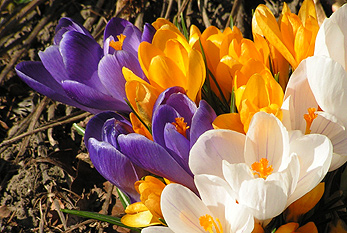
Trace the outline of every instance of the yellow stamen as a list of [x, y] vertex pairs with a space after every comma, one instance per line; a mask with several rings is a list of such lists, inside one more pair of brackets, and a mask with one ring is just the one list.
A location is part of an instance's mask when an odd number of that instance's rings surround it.
[[306, 129], [305, 134], [310, 134], [311, 130], [310, 129], [313, 121], [318, 115], [318, 114], [314, 112], [316, 112], [316, 108], [309, 108], [308, 110], [308, 114], [304, 114], [304, 118], [306, 122]]
[[177, 117], [179, 118], [175, 118], [175, 122], [172, 122], [172, 123], [176, 128], [177, 131], [185, 137], [186, 137], [186, 130], [189, 129], [190, 126], [189, 125], [188, 127], [186, 122], [184, 122], [184, 118], [182, 117]]
[[117, 34], [118, 41], [116, 41], [112, 40], [109, 44], [109, 46], [115, 49], [116, 50], [122, 50], [123, 43], [125, 38], [126, 38], [126, 36], [122, 34], [118, 35]]
[[[223, 233], [223, 229], [220, 221], [217, 217], [216, 219], [217, 223], [214, 221], [213, 217], [207, 214], [204, 216], [202, 216], [199, 218], [200, 224], [204, 229], [206, 231], [210, 233], [214, 233], [213, 231], [213, 227], [215, 228], [216, 232], [217, 233]], [[218, 222], [218, 227], [217, 225]]]
[[252, 173], [260, 178], [266, 179], [273, 171], [272, 165], [268, 166], [269, 161], [265, 158], [260, 159], [260, 162], [253, 163], [251, 167], [254, 172]]

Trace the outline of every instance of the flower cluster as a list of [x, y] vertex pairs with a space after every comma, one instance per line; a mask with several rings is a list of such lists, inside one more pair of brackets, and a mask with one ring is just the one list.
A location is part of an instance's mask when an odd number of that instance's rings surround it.
[[[16, 66], [17, 74], [32, 88], [51, 98], [96, 114], [88, 123], [84, 139], [92, 162], [99, 173], [129, 197], [131, 204], [127, 206], [122, 221], [127, 226], [141, 229], [145, 232], [275, 232], [317, 232], [317, 221], [313, 216], [320, 211], [314, 208], [331, 185], [332, 179], [327, 178], [328, 172], [342, 170], [347, 159], [347, 31], [347, 6], [343, 6], [319, 27], [313, 0], [304, 0], [298, 15], [292, 14], [285, 3], [278, 21], [265, 5], [260, 5], [255, 9], [252, 21], [253, 40], [244, 38], [237, 27], [226, 28], [223, 32], [214, 26], [209, 27], [202, 32], [194, 26], [182, 32], [172, 23], [164, 19], [157, 19], [152, 25], [146, 24], [142, 32], [126, 20], [114, 18], [106, 26], [102, 49], [83, 26], [67, 18], [60, 19], [53, 45], [39, 54], [41, 62], [23, 62]], [[343, 228], [340, 218], [334, 218], [337, 227]], [[332, 233], [336, 230], [332, 224], [330, 228]]]

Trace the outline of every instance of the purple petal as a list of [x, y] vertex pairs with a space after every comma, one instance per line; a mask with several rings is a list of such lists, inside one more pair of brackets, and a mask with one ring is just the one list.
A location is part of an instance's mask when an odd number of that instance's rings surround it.
[[91, 109], [79, 104], [73, 100], [69, 97], [67, 95], [61, 86], [61, 84], [56, 81], [52, 76], [45, 68], [41, 62], [36, 62], [28, 61], [26, 62], [22, 62], [17, 65], [15, 70], [20, 78], [29, 86], [33, 89], [50, 98], [54, 100], [59, 101], [66, 104], [74, 106], [93, 113], [97, 112], [95, 109]]
[[80, 24], [69, 18], [67, 18], [65, 17], [60, 19], [58, 24], [55, 30], [54, 44], [58, 46], [60, 42], [63, 34], [69, 31], [75, 31], [83, 34], [90, 37], [91, 38], [93, 38], [87, 29], [86, 29]]
[[213, 129], [212, 123], [216, 117], [216, 114], [212, 108], [206, 101], [202, 100], [201, 100], [198, 108], [192, 119], [191, 129], [190, 134], [190, 146], [191, 148], [199, 137], [201, 135], [208, 130]]
[[190, 188], [191, 190], [196, 191], [192, 176], [186, 172], [168, 152], [158, 144], [148, 139], [142, 135], [137, 134], [133, 133], [134, 134], [122, 135], [118, 136], [118, 141], [122, 152], [134, 163], [140, 167], [152, 173], [166, 178], [170, 180], [184, 185]]
[[124, 117], [114, 112], [103, 112], [96, 115], [92, 118], [89, 121], [86, 128], [84, 138], [85, 143], [88, 148], [88, 142], [89, 138], [94, 138], [99, 141], [101, 141], [103, 137], [103, 127], [105, 123], [108, 119], [113, 119], [126, 123], [127, 121]]
[[166, 105], [161, 105], [163, 106], [159, 106], [159, 107], [153, 116], [152, 123], [152, 132], [153, 140], [160, 145], [165, 148], [164, 129], [167, 123], [171, 123], [176, 122], [175, 119], [181, 116], [170, 106]]
[[161, 93], [157, 99], [154, 105], [153, 110], [153, 116], [158, 107], [159, 106], [166, 103], [167, 99], [174, 93], [181, 93], [185, 94], [185, 90], [181, 87], [177, 86], [172, 87], [168, 88]]
[[111, 145], [105, 142], [100, 142], [93, 138], [89, 139], [89, 145], [88, 149], [90, 156], [90, 158], [97, 171], [105, 178], [124, 192], [131, 198], [132, 202], [139, 201], [139, 195], [136, 191], [134, 187], [134, 183], [144, 176], [146, 172], [132, 164], [132, 162], [123, 154], [117, 150]]
[[81, 83], [75, 81], [67, 80], [62, 82], [62, 86], [69, 97], [81, 104], [93, 108], [103, 110], [111, 110], [121, 112], [130, 112], [130, 109], [124, 100], [115, 99], [108, 95], [102, 93], [95, 89]]
[[132, 25], [127, 25], [122, 34], [123, 34], [127, 37], [124, 40], [123, 44], [122, 49], [131, 53], [136, 57], [137, 57], [137, 54], [138, 48], [141, 42], [141, 38], [142, 34], [140, 30], [136, 27]]
[[141, 42], [145, 41], [149, 43], [152, 43], [152, 40], [154, 35], [156, 31], [154, 27], [151, 25], [147, 23], [145, 23], [145, 24], [142, 35], [141, 40]]
[[39, 56], [44, 66], [47, 70], [53, 77], [56, 81], [60, 83], [61, 81], [69, 79], [62, 57], [59, 50], [59, 46], [55, 45], [51, 46], [50, 46], [43, 51], [44, 52], [39, 52]]
[[165, 146], [170, 150], [169, 152], [181, 166], [185, 169], [187, 173], [193, 175], [190, 170], [188, 163], [189, 159], [190, 144], [188, 139], [181, 134], [176, 130], [175, 126], [170, 123], [167, 123], [164, 130], [164, 134]]
[[125, 51], [119, 50], [121, 51], [116, 51], [113, 55], [109, 54], [105, 55], [101, 60], [99, 64], [98, 74], [102, 83], [107, 90], [113, 97], [118, 99], [122, 99], [126, 98], [125, 89], [125, 84], [126, 82], [122, 73], [122, 67], [126, 67], [133, 71], [137, 75], [141, 77], [143, 74], [139, 63], [136, 57], [129, 53]]
[[196, 104], [191, 100], [184, 94], [180, 93], [174, 93], [167, 99], [166, 104], [172, 107], [178, 112], [181, 117], [183, 117], [188, 126], [192, 125], [191, 124], [191, 120], [193, 116], [197, 109]]
[[71, 79], [95, 88], [101, 91], [104, 89], [97, 75], [98, 64], [103, 55], [103, 51], [97, 42], [89, 37], [74, 31], [71, 31], [64, 34], [60, 44], [60, 50], [69, 78]]
[[103, 131], [102, 136], [103, 134], [102, 141], [104, 141], [109, 143], [112, 145], [118, 150], [120, 149], [118, 144], [117, 139], [120, 134], [125, 134], [134, 133], [134, 132], [130, 124], [131, 123], [126, 122], [126, 123], [120, 121], [113, 118], [112, 119], [108, 119], [103, 126]]
[[118, 18], [112, 18], [107, 24], [105, 28], [104, 35], [104, 40], [105, 40], [110, 36], [114, 36], [112, 37], [117, 38], [116, 36], [122, 34], [126, 26], [131, 25], [133, 24], [124, 19]]

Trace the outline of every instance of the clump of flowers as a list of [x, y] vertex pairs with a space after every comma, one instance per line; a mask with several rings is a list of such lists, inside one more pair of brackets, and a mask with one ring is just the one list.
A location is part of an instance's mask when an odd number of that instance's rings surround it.
[[113, 19], [106, 25], [103, 50], [87, 31], [71, 19], [63, 18], [57, 27], [54, 44], [40, 54], [41, 62], [21, 62], [16, 69], [18, 75], [34, 89], [54, 99], [97, 114], [88, 122], [84, 139], [92, 162], [99, 173], [116, 186], [128, 201], [120, 224], [148, 232], [316, 232], [328, 226], [331, 232], [347, 232], [342, 198], [331, 199], [334, 176], [341, 175], [347, 160], [347, 85], [346, 60], [347, 6], [342, 7], [319, 27], [314, 2], [305, 0], [296, 16], [285, 3], [278, 21], [265, 5], [260, 5], [255, 9], [252, 21], [253, 40], [244, 38], [237, 27], [221, 30], [212, 26], [202, 32], [193, 25], [189, 32], [183, 27], [183, 33], [172, 23], [164, 19], [157, 19], [152, 25], [146, 24], [142, 32], [126, 20]]

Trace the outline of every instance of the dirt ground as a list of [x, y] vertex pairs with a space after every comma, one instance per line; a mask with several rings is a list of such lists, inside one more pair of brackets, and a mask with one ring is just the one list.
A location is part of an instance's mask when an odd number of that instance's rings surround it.
[[[250, 23], [253, 9], [260, 3], [267, 4], [277, 16], [281, 9], [282, 1], [236, 1], [170, 0], [161, 1], [153, 0], [86, 0], [48, 0], [2, 0], [0, 8], [0, 151], [0, 232], [127, 232], [127, 230], [94, 220], [82, 218], [62, 213], [61, 208], [85, 210], [121, 217], [122, 209], [114, 187], [96, 172], [91, 164], [81, 136], [73, 126], [73, 122], [84, 128], [92, 114], [61, 104], [39, 94], [31, 89], [19, 79], [14, 70], [15, 65], [24, 60], [39, 61], [38, 52], [43, 50], [52, 43], [55, 27], [62, 16], [70, 17], [84, 25], [98, 41], [102, 41], [103, 30], [107, 21], [114, 17], [126, 18], [141, 29], [145, 22], [153, 23], [157, 17], [165, 17], [172, 21], [182, 13], [188, 25], [195, 24], [202, 30], [208, 26], [214, 25], [221, 29], [228, 25], [231, 17], [246, 37], [251, 38]], [[298, 12], [301, 0], [288, 1], [292, 12]], [[325, 1], [321, 3], [326, 14], [331, 15], [331, 2]]]

